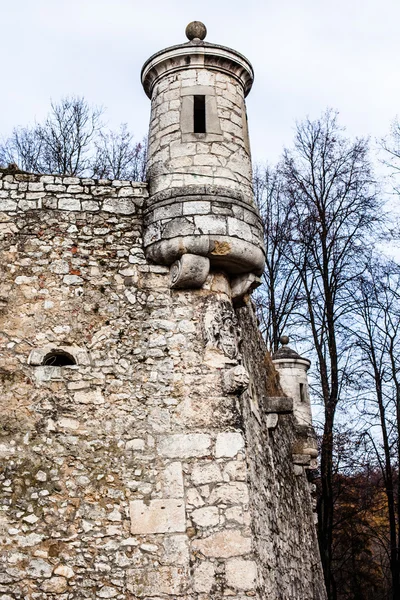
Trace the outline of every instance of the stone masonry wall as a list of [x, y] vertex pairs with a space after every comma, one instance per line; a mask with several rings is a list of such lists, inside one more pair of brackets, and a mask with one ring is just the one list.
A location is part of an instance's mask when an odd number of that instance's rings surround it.
[[246, 368], [250, 376], [250, 388], [242, 395], [243, 420], [245, 424], [250, 473], [250, 500], [256, 553], [259, 558], [259, 592], [261, 598], [316, 600], [326, 600], [326, 594], [318, 547], [314, 517], [310, 496], [315, 494], [315, 485], [307, 481], [305, 467], [292, 463], [296, 444], [294, 414], [276, 414], [268, 411], [268, 401], [265, 392], [268, 383], [265, 379], [265, 346], [256, 327], [256, 320], [251, 305], [238, 309], [238, 316], [242, 334], [242, 351]]
[[[243, 360], [250, 364], [254, 358], [248, 342], [240, 350], [240, 330], [231, 304], [229, 283], [223, 275], [211, 274], [202, 290], [170, 290], [168, 268], [147, 264], [142, 249], [142, 205], [148, 192], [144, 184], [0, 173], [0, 386], [0, 461], [1, 535], [0, 599], [64, 600], [110, 598], [121, 600], [165, 599], [208, 600], [258, 598], [323, 599], [323, 594], [310, 596], [313, 576], [317, 588], [320, 576], [317, 568], [307, 483], [303, 473], [297, 476], [290, 462], [291, 420], [279, 418], [279, 438], [267, 432], [260, 398], [260, 423], [248, 408], [261, 395], [254, 390], [242, 397], [225, 382]], [[61, 367], [40, 364], [47, 352], [61, 348], [77, 359], [77, 365]], [[245, 322], [252, 332], [256, 338], [255, 323]]]
[[[194, 185], [214, 185], [230, 188], [245, 195], [249, 203], [253, 205], [251, 165], [243, 87], [234, 78], [224, 74], [200, 69], [189, 68], [174, 74], [167, 75], [155, 86], [152, 96], [152, 117], [149, 134], [148, 171], [151, 183], [151, 197], [165, 189]], [[182, 132], [183, 124], [181, 120], [185, 90], [199, 85], [197, 94], [205, 93], [202, 87], [215, 89], [216, 115], [217, 120], [216, 127], [220, 126], [220, 134], [210, 133], [186, 134]]]

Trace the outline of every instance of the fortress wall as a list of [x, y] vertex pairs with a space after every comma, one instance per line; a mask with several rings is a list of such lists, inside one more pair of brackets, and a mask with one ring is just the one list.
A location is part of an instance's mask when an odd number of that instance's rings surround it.
[[310, 497], [315, 494], [315, 484], [308, 483], [304, 467], [293, 463], [293, 454], [296, 443], [295, 430], [295, 420], [292, 414], [278, 414], [269, 412], [266, 374], [271, 368], [269, 355], [265, 354], [265, 345], [257, 329], [256, 320], [251, 305], [238, 310], [239, 323], [242, 333], [242, 349], [244, 364], [250, 375], [249, 389], [242, 395], [243, 417], [249, 462], [250, 498], [256, 554], [259, 558], [259, 568], [260, 576], [259, 591], [261, 598], [325, 600], [326, 594], [323, 575], [319, 556], [314, 514]]
[[[0, 504], [0, 530], [2, 549], [0, 560], [0, 598], [34, 600], [100, 598], [209, 600], [259, 598], [322, 599], [309, 495], [305, 474], [291, 464], [292, 417], [280, 415], [276, 431], [269, 432], [263, 406], [263, 348], [257, 344], [256, 324], [246, 317], [248, 309], [240, 309], [243, 342], [240, 348], [240, 329], [231, 303], [229, 281], [221, 274], [211, 274], [201, 290], [170, 290], [169, 269], [147, 263], [143, 254], [141, 208], [147, 192], [144, 184], [0, 173]], [[78, 365], [61, 367], [40, 364], [47, 352], [62, 348], [77, 360]], [[240, 395], [244, 385], [241, 361], [251, 373], [253, 383], [246, 395]]]
[[[62, 194], [29, 190], [34, 178], [18, 175], [16, 180], [6, 176], [9, 197], [2, 202], [19, 202], [19, 207], [3, 204], [1, 268], [1, 435], [2, 561], [0, 571], [0, 593], [5, 598], [108, 598], [222, 598], [226, 592], [235, 599], [255, 595], [256, 566], [252, 549], [244, 441], [236, 395], [223, 391], [221, 373], [237, 365], [239, 359], [227, 283], [223, 276], [213, 276], [203, 291], [170, 291], [167, 268], [147, 264], [142, 252], [139, 190], [144, 187], [93, 183], [93, 190], [108, 189], [102, 196], [79, 191], [79, 202], [93, 202], [93, 210], [80, 210], [70, 194], [68, 211]], [[78, 358], [78, 366], [57, 367], [40, 365], [41, 357], [53, 348], [62, 348]], [[17, 198], [22, 183], [29, 184], [24, 198]], [[40, 202], [49, 208], [34, 208], [21, 202]], [[119, 207], [119, 193], [129, 188], [131, 197], [123, 196]], [[120, 212], [107, 212], [112, 200]], [[40, 192], [41, 198], [26, 195]]]

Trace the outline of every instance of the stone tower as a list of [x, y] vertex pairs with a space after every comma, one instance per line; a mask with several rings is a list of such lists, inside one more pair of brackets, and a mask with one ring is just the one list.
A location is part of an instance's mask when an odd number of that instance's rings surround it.
[[148, 183], [33, 174], [11, 169], [0, 170], [0, 490], [1, 510], [0, 600], [99, 600], [214, 600], [255, 598], [259, 600], [326, 600], [314, 527], [307, 447], [299, 442], [293, 398], [283, 392], [259, 331], [249, 295], [263, 267], [262, 235], [251, 195], [251, 172], [244, 103], [253, 75], [249, 62], [237, 52], [204, 42], [204, 26], [194, 23], [187, 29], [190, 42], [164, 50], [147, 61], [141, 77], [152, 102]]
[[146, 62], [142, 70], [142, 82], [147, 95], [152, 99], [148, 154], [149, 199], [145, 213], [145, 232], [144, 243], [147, 258], [157, 263], [169, 265], [178, 261], [173, 271], [173, 283], [175, 287], [202, 287], [210, 269], [222, 270], [232, 278], [250, 274], [252, 280], [264, 270], [263, 232], [252, 194], [252, 174], [245, 99], [253, 84], [253, 70], [247, 59], [234, 50], [205, 42], [206, 28], [196, 21], [187, 28], [188, 43], [171, 47], [155, 54]]
[[289, 340], [288, 336], [283, 336], [279, 339], [282, 345], [272, 356], [273, 363], [279, 374], [280, 384], [284, 393], [293, 399], [293, 413], [295, 421], [295, 429], [297, 441], [294, 456], [294, 460], [299, 460], [301, 465], [307, 464], [311, 467], [316, 468], [317, 464], [316, 459], [318, 455], [316, 435], [312, 425], [312, 414], [307, 373], [311, 365], [309, 360], [301, 356], [294, 350], [288, 346]]

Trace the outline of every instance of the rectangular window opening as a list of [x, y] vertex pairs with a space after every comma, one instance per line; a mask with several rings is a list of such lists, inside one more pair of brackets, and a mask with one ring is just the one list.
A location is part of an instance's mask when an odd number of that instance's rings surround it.
[[205, 95], [194, 95], [194, 133], [206, 133], [206, 104], [205, 99], [206, 99]]
[[304, 384], [302, 383], [300, 383], [300, 401], [303, 402], [305, 401], [305, 393]]

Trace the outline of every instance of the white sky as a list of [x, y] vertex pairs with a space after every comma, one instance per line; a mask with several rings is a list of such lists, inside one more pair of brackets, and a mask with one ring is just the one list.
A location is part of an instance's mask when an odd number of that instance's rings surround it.
[[369, 135], [374, 139], [387, 133], [391, 121], [400, 111], [400, 84], [399, 69], [400, 47], [400, 0], [282, 0], [278, 1], [234, 0], [151, 0], [20, 0], [14, 3], [0, 0], [1, 27], [0, 44], [2, 89], [0, 95], [0, 135], [8, 135], [14, 125], [24, 125], [43, 118], [48, 110], [50, 99], [58, 100], [65, 94], [83, 95], [91, 103], [106, 106], [109, 125], [114, 128], [126, 121], [139, 140], [147, 131], [150, 104], [142, 89], [139, 77], [142, 64], [153, 53], [167, 46], [185, 42], [184, 29], [190, 20], [202, 20], [208, 28], [207, 41], [230, 46], [247, 56], [254, 66], [256, 79], [247, 101], [254, 160], [276, 161], [284, 144], [288, 145], [292, 139], [294, 122], [306, 116], [317, 117], [328, 106], [339, 110], [341, 122], [351, 135]]

